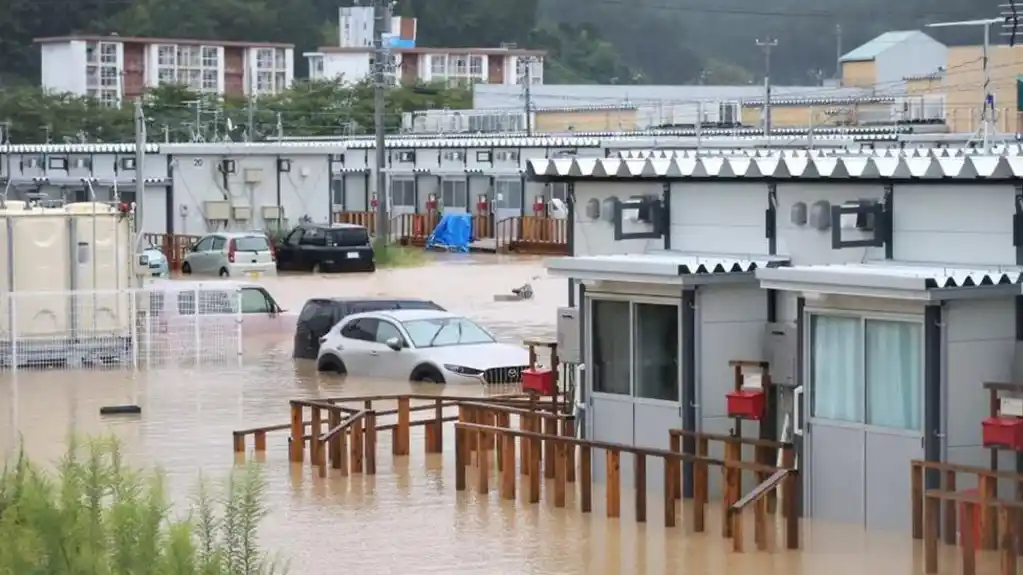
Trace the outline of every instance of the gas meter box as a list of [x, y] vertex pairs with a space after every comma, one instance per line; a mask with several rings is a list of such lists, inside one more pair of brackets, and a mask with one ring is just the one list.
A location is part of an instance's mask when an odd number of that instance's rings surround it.
[[557, 309], [557, 318], [556, 335], [558, 355], [562, 362], [572, 364], [581, 364], [583, 360], [581, 351], [580, 338], [579, 310], [575, 307], [562, 307]]

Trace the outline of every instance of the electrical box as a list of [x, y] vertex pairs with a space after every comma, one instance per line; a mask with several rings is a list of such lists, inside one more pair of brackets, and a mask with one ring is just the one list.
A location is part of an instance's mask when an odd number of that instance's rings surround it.
[[764, 356], [771, 367], [771, 379], [774, 384], [785, 386], [796, 386], [796, 369], [797, 353], [796, 330], [795, 326], [784, 323], [770, 323], [766, 325], [764, 343]]
[[248, 206], [233, 206], [233, 219], [241, 221], [247, 221], [251, 219], [252, 212], [252, 208]]
[[246, 184], [256, 184], [262, 182], [263, 177], [262, 169], [258, 168], [245, 168], [243, 174], [243, 179]]
[[557, 310], [556, 342], [559, 359], [563, 362], [573, 364], [579, 364], [583, 362], [580, 338], [579, 309], [574, 307], [562, 307]]
[[227, 221], [231, 219], [231, 206], [229, 201], [223, 200], [204, 201], [204, 211], [205, 219], [210, 220], [223, 221]]
[[271, 206], [261, 206], [261, 215], [264, 220], [271, 220], [275, 221], [283, 218], [283, 208], [280, 206], [273, 205]]

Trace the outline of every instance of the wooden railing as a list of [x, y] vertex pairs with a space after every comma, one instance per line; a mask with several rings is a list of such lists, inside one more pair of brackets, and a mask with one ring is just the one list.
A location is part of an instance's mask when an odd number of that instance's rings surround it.
[[495, 236], [497, 240], [498, 251], [528, 253], [555, 254], [567, 254], [568, 244], [568, 220], [535, 216], [516, 216], [500, 220], [495, 227]]
[[[436, 212], [427, 213], [401, 214], [393, 216], [390, 220], [391, 235], [393, 240], [416, 245], [424, 245], [426, 240], [433, 231], [443, 215]], [[364, 226], [373, 234], [376, 228], [376, 212], [335, 212], [333, 219], [335, 223], [347, 223]], [[490, 214], [472, 214], [472, 240], [495, 237]]]
[[372, 233], [376, 230], [376, 213], [372, 211], [350, 212], [334, 212], [333, 223], [345, 223], [363, 226]]
[[178, 270], [185, 256], [199, 239], [198, 235], [180, 234], [145, 233], [142, 238], [150, 244], [163, 253], [168, 262], [168, 265], [171, 270]]
[[[744, 524], [743, 511], [751, 505], [755, 505], [754, 510], [754, 540], [759, 551], [765, 551], [769, 549], [768, 534], [768, 519], [771, 512], [768, 505], [769, 495], [774, 493], [779, 486], [784, 485], [785, 494], [783, 496], [786, 517], [798, 515], [798, 511], [796, 507], [796, 471], [792, 468], [784, 468], [777, 471], [736, 502], [729, 507], [731, 519], [731, 535], [734, 552], [742, 552], [744, 544], [743, 528]], [[797, 540], [798, 535], [787, 534], [787, 541]], [[788, 522], [786, 528], [796, 528], [797, 524], [793, 522]], [[791, 461], [786, 464], [791, 465]]]

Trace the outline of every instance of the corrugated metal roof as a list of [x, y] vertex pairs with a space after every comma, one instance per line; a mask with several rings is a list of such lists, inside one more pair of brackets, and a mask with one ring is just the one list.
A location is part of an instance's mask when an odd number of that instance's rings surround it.
[[[0, 145], [0, 153], [41, 154], [73, 154], [78, 153], [82, 154], [101, 153], [135, 153], [135, 145], [126, 143], [89, 143], [87, 144], [37, 144], [15, 145]], [[161, 150], [159, 144], [148, 144], [144, 150], [148, 153], [157, 153]]]
[[[801, 106], [847, 105], [858, 104], [891, 104], [895, 103], [895, 97], [863, 97], [859, 98], [803, 98], [771, 100], [771, 106], [784, 106], [788, 105]], [[759, 99], [757, 100], [747, 100], [742, 102], [742, 107], [758, 107], [763, 106], [765, 100]]]
[[723, 254], [708, 254], [674, 251], [661, 251], [641, 254], [606, 255], [552, 258], [547, 260], [545, 265], [549, 272], [555, 275], [611, 281], [621, 280], [642, 282], [644, 278], [680, 281], [699, 281], [710, 277], [731, 274], [749, 274], [759, 268], [773, 267], [786, 264], [789, 258], [782, 256]]
[[882, 53], [895, 45], [903, 42], [912, 38], [916, 35], [925, 35], [921, 32], [917, 31], [888, 31], [849, 52], [845, 54], [840, 58], [840, 62], [846, 62], [869, 61], [873, 60]]
[[946, 148], [926, 154], [894, 155], [890, 149], [879, 155], [856, 154], [828, 155], [813, 153], [801, 156], [799, 152], [726, 156], [716, 155], [685, 156], [660, 159], [584, 158], [529, 159], [525, 170], [529, 177], [537, 179], [561, 178], [630, 179], [654, 178], [659, 179], [711, 178], [734, 179], [767, 177], [785, 179], [973, 179], [977, 178], [1008, 179], [1023, 177], [1023, 156], [970, 154], [950, 156]]
[[1023, 268], [1014, 266], [990, 268], [952, 267], [891, 262], [875, 262], [871, 263], [828, 264], [796, 266], [765, 271], [757, 273], [758, 278], [833, 284], [863, 286], [874, 281], [881, 287], [921, 290], [1023, 284]]

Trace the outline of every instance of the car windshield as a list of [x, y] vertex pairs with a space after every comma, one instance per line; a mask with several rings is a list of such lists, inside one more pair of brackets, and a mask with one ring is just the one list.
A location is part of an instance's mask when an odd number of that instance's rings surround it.
[[454, 317], [456, 318], [440, 318], [408, 321], [403, 323], [413, 346], [419, 348], [488, 343], [494, 343], [494, 339], [487, 331], [467, 319]]
[[260, 236], [244, 236], [235, 239], [235, 249], [238, 251], [250, 251], [254, 252], [267, 251], [269, 250], [269, 245], [266, 237]]

